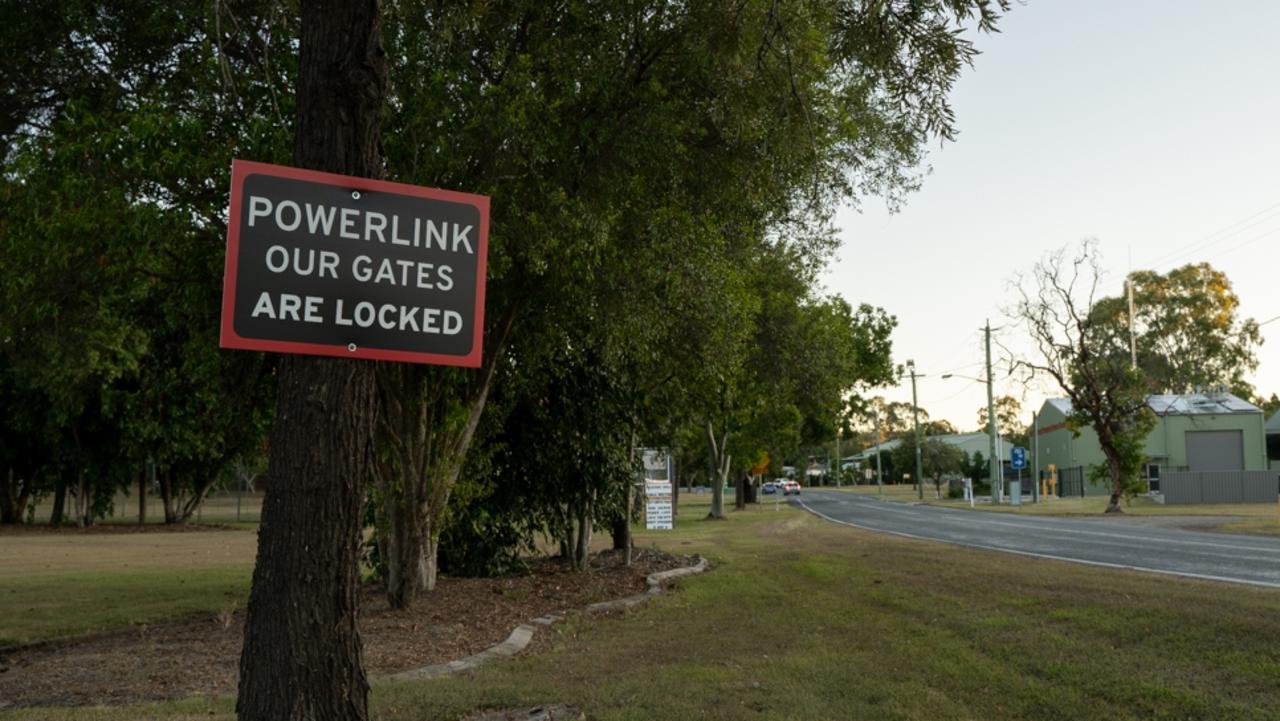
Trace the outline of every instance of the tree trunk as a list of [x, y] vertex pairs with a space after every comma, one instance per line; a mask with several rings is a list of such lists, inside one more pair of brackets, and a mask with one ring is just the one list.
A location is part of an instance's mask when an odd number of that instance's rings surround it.
[[672, 514], [673, 520], [677, 517], [678, 513], [680, 489], [679, 476], [679, 469], [677, 466], [677, 472], [672, 479]]
[[421, 581], [421, 589], [425, 591], [433, 591], [436, 587], [438, 571], [438, 538], [433, 538], [429, 533], [425, 540], [422, 558]]
[[146, 497], [147, 493], [146, 476], [146, 469], [138, 471], [137, 477], [138, 505], [138, 521], [139, 525], [145, 524], [147, 506]]
[[559, 541], [560, 555], [570, 568], [575, 568], [575, 556], [578, 546], [576, 528], [576, 515], [574, 509], [566, 504], [559, 504], [559, 513], [562, 529], [562, 535]]
[[632, 543], [631, 524], [634, 511], [634, 506], [636, 491], [629, 481], [621, 487], [624, 494], [623, 512], [620, 517], [616, 518], [612, 524], [611, 530], [612, 546], [613, 550], [624, 550], [624, 565], [630, 566]]
[[54, 502], [49, 523], [53, 526], [59, 526], [64, 522], [66, 493], [67, 495], [68, 481], [67, 476], [72, 470], [65, 468], [59, 470], [55, 486]]
[[1120, 504], [1124, 489], [1123, 481], [1119, 461], [1108, 457], [1107, 462], [1111, 485], [1111, 493], [1108, 505], [1104, 512], [1108, 514], [1124, 512]]
[[386, 598], [391, 608], [401, 610], [408, 608], [421, 590], [428, 589], [428, 581], [424, 574], [428, 563], [426, 542], [428, 534], [425, 515], [415, 493], [410, 492], [403, 495], [384, 495], [384, 506], [388, 524], [387, 556], [385, 560], [387, 568]]
[[[374, 363], [298, 356], [283, 356], [278, 371], [278, 398], [270, 445], [269, 476], [241, 657], [237, 717], [242, 721], [365, 721], [368, 717], [368, 681], [363, 667], [361, 642], [356, 624], [364, 484], [370, 472], [376, 393]], [[294, 163], [305, 168], [369, 177], [381, 174], [380, 134], [386, 83], [385, 56], [380, 44], [381, 9], [377, 0], [304, 0], [301, 5], [300, 67], [298, 81]]]
[[709, 420], [706, 424], [708, 443], [710, 477], [712, 489], [712, 502], [707, 518], [716, 519], [724, 519], [724, 486], [727, 480], [729, 458], [725, 450], [724, 446], [727, 441], [727, 433], [722, 437], [721, 442], [717, 444], [713, 426]]
[[185, 524], [200, 511], [203, 503], [213, 484], [212, 479], [198, 478], [192, 479], [192, 494], [180, 502], [177, 512], [177, 522]]
[[19, 479], [15, 468], [9, 467], [3, 477], [0, 477], [0, 502], [0, 524], [7, 525], [13, 525], [22, 523], [22, 517], [25, 510], [33, 483], [34, 474], [30, 474], [27, 478]]
[[76, 496], [76, 523], [78, 527], [83, 528], [91, 526], [93, 522], [92, 513], [92, 484], [82, 467], [78, 472]]
[[588, 502], [583, 504], [578, 517], [578, 536], [573, 559], [573, 567], [577, 570], [581, 571], [586, 569], [590, 543], [592, 536], [592, 517], [591, 504]]
[[631, 509], [631, 500], [628, 499], [628, 507], [624, 514], [615, 519], [611, 525], [610, 533], [611, 537], [613, 550], [626, 550], [631, 542], [629, 517]]
[[372, 432], [373, 404], [372, 363], [287, 356], [280, 363], [276, 421], [272, 429], [268, 492], [264, 500], [258, 552], [241, 659], [240, 695], [237, 711], [241, 720], [367, 719], [368, 686], [356, 622], [364, 481]]
[[[389, 578], [394, 564], [400, 565], [395, 574], [406, 579], [388, 599], [395, 609], [408, 608], [420, 591], [434, 591], [438, 561], [438, 538], [452, 492], [457, 483], [466, 456], [484, 410], [501, 355], [500, 350], [514, 322], [515, 311], [512, 307], [487, 335], [484, 365], [462, 404], [467, 409], [464, 422], [454, 423], [453, 400], [431, 383], [451, 384], [448, 378], [414, 369], [380, 366], [377, 371], [377, 384], [381, 408], [378, 427], [380, 443], [391, 454], [375, 466], [389, 526], [387, 533], [400, 538], [402, 551], [386, 557]], [[391, 512], [389, 504], [398, 504], [398, 510]]]
[[[1109, 433], [1100, 433], [1099, 438], [1101, 449], [1105, 457], [1110, 484], [1111, 493], [1108, 505], [1105, 510], [1105, 514], [1124, 513], [1119, 501], [1124, 493], [1124, 488], [1120, 458], [1110, 450], [1113, 440]], [[1082, 482], [1082, 496], [1084, 491], [1083, 484], [1087, 479]]]
[[166, 467], [157, 477], [162, 503], [165, 524], [175, 524], [178, 520], [178, 516], [174, 491], [172, 471], [172, 467]]

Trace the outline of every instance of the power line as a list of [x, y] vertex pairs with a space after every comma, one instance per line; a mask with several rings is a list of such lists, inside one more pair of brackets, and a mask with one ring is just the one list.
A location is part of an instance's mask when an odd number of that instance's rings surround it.
[[1254, 237], [1219, 254], [1220, 256], [1229, 254], [1239, 250], [1257, 241], [1279, 232], [1280, 232], [1280, 227], [1277, 227]]
[[1209, 234], [1184, 245], [1173, 251], [1155, 259], [1150, 264], [1153, 269], [1173, 259], [1185, 257], [1202, 251], [1218, 243], [1240, 234], [1262, 223], [1280, 216], [1280, 201], [1237, 221], [1229, 224]]

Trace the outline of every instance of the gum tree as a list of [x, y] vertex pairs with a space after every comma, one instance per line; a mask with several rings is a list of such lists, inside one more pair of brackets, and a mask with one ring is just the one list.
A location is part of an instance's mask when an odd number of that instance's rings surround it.
[[1067, 424], [1076, 435], [1087, 426], [1095, 431], [1106, 462], [1090, 469], [1092, 481], [1105, 484], [1111, 491], [1106, 513], [1122, 512], [1119, 500], [1132, 496], [1139, 488], [1145, 440], [1157, 421], [1147, 404], [1148, 383], [1142, 372], [1131, 365], [1126, 336], [1099, 311], [1107, 307], [1097, 295], [1102, 274], [1101, 261], [1095, 241], [1084, 241], [1074, 248], [1066, 247], [1044, 257], [1018, 285], [1019, 297], [1010, 315], [1024, 326], [1036, 350], [1033, 359], [1016, 359], [1013, 365], [1024, 372], [1028, 383], [1037, 376], [1048, 376], [1064, 393], [1073, 406]]

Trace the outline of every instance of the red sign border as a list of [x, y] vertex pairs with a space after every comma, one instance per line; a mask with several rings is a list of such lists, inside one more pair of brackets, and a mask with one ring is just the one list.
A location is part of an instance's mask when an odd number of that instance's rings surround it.
[[[257, 162], [234, 159], [232, 166], [231, 193], [223, 289], [220, 348], [313, 355], [476, 368], [480, 367], [483, 341], [490, 199], [486, 196]], [[473, 345], [466, 356], [358, 347], [353, 351], [346, 346], [292, 341], [281, 341], [244, 337], [235, 332], [233, 323], [235, 306], [236, 278], [238, 267], [243, 184], [248, 177], [258, 174], [334, 186], [356, 191], [375, 191], [471, 205], [480, 210]]]

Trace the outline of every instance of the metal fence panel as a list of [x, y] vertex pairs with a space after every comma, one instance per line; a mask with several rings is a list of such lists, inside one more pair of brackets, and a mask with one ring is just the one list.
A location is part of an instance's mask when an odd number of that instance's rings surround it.
[[1280, 475], [1273, 471], [1188, 471], [1182, 472], [1166, 471], [1161, 480], [1161, 488], [1166, 504], [1264, 503], [1276, 503], [1280, 498]]
[[1086, 489], [1086, 481], [1083, 467], [1078, 466], [1058, 469], [1058, 496], [1063, 498], [1076, 497], [1084, 497]]

